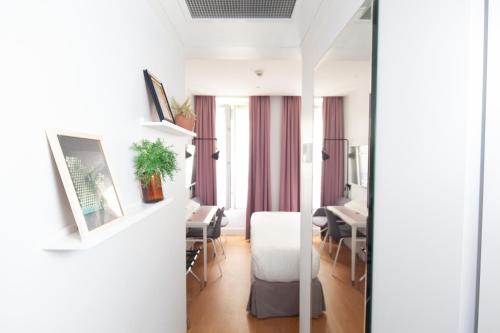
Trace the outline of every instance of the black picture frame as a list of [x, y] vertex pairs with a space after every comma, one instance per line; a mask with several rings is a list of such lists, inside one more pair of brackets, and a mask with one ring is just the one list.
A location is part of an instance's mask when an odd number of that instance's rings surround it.
[[143, 72], [147, 87], [148, 90], [153, 100], [157, 112], [160, 120], [161, 121], [165, 120], [174, 124], [175, 124], [175, 119], [171, 108], [162, 82], [155, 77], [144, 68]]

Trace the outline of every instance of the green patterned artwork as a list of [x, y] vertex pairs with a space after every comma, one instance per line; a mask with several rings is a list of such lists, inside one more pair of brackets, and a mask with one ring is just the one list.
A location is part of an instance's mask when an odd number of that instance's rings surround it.
[[91, 214], [103, 209], [103, 198], [98, 190], [99, 186], [103, 184], [104, 174], [90, 170], [87, 166], [83, 165], [82, 160], [76, 157], [66, 156], [65, 158], [68, 169], [81, 207], [84, 215]]

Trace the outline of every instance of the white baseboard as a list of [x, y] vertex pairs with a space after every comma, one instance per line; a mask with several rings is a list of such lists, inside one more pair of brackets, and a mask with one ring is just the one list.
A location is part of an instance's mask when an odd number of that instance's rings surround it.
[[222, 228], [221, 231], [222, 234], [225, 235], [245, 235], [245, 228]]

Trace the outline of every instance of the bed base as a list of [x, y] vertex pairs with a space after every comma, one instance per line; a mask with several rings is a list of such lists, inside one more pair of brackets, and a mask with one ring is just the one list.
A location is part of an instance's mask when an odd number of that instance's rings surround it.
[[[253, 278], [247, 309], [248, 312], [259, 319], [275, 317], [282, 317], [295, 316], [299, 315], [299, 297], [300, 285], [299, 281], [291, 282], [270, 282]], [[318, 278], [312, 280], [311, 292], [312, 296], [311, 313], [312, 318], [319, 318], [325, 309], [325, 304], [322, 286]]]

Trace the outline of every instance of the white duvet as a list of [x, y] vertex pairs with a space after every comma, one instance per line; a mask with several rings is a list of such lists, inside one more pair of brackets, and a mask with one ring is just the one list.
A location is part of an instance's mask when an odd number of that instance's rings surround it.
[[[253, 275], [258, 279], [273, 282], [288, 282], [299, 281], [300, 269], [300, 213], [296, 212], [257, 212], [252, 215], [251, 220], [251, 237], [252, 271]], [[314, 278], [318, 275], [320, 259], [317, 251], [313, 247], [312, 254], [312, 277]]]

